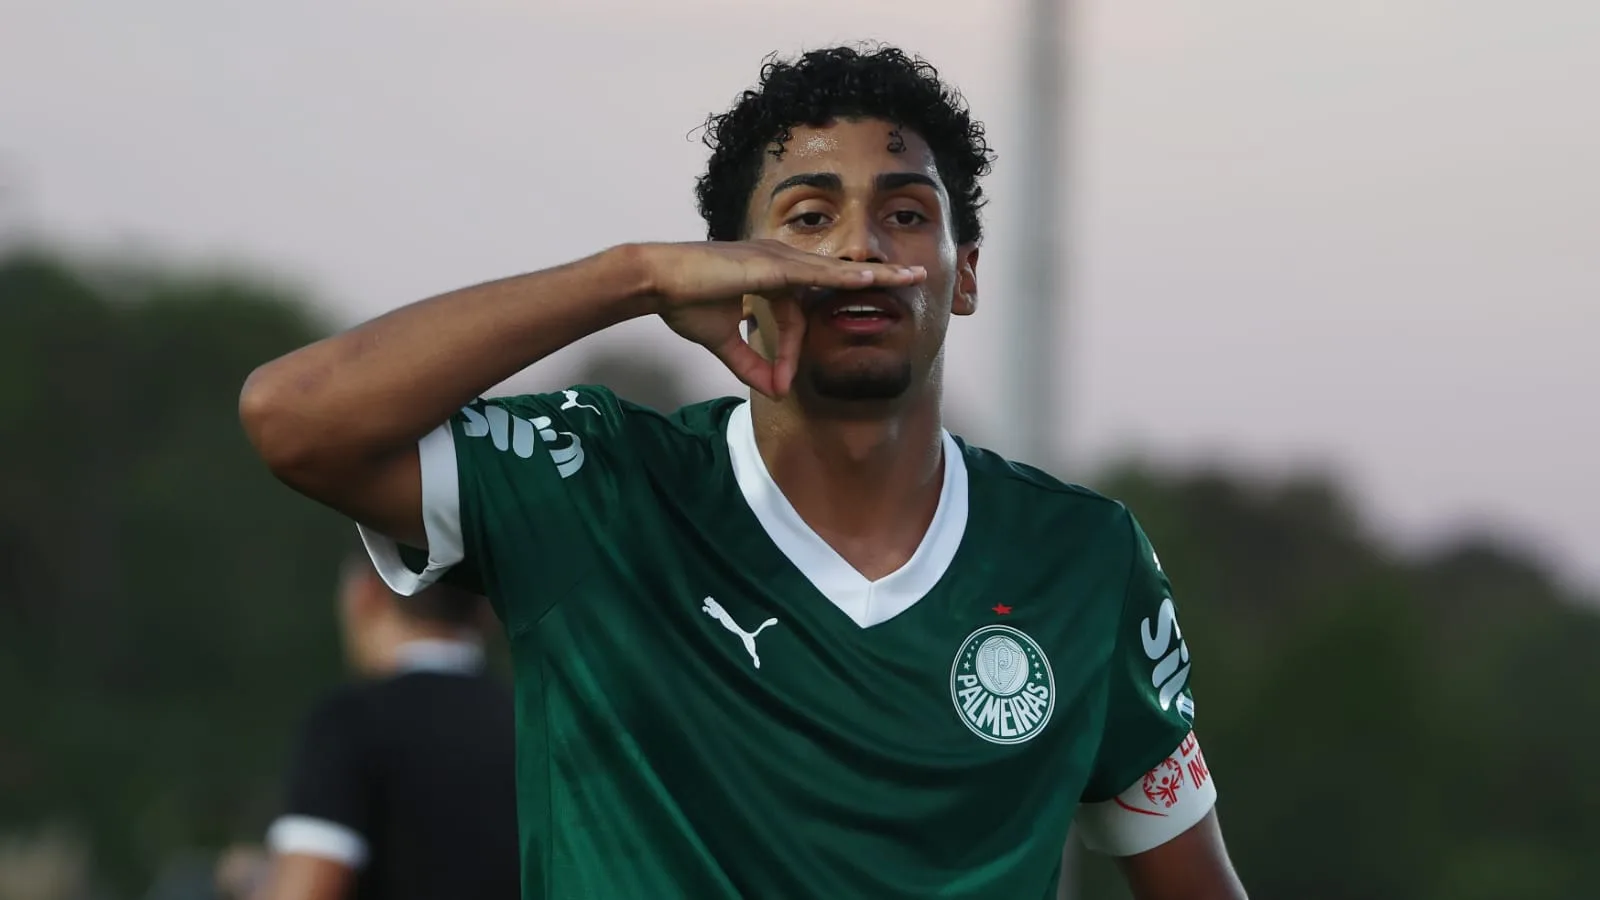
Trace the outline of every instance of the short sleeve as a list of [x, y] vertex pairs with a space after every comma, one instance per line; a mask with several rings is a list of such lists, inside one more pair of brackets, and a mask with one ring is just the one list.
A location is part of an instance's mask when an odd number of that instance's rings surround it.
[[364, 527], [360, 533], [380, 574], [394, 591], [408, 596], [441, 579], [476, 593], [487, 594], [505, 618], [497, 585], [506, 564], [543, 570], [538, 579], [554, 596], [563, 578], [577, 578], [592, 555], [592, 533], [585, 523], [601, 520], [618, 506], [619, 485], [632, 464], [624, 420], [629, 412], [607, 388], [582, 384], [557, 393], [476, 400], [419, 441], [426, 548], [409, 548]]
[[1108, 675], [1106, 718], [1093, 772], [1083, 796], [1077, 823], [1087, 846], [1112, 855], [1133, 855], [1168, 841], [1201, 820], [1214, 804], [1216, 789], [1192, 731], [1195, 706], [1190, 684], [1192, 659], [1179, 622], [1170, 584], [1157, 554], [1131, 514], [1127, 518], [1132, 554], [1118, 633]]
[[307, 718], [300, 731], [289, 769], [283, 814], [269, 827], [268, 846], [276, 853], [308, 854], [358, 868], [366, 862], [371, 822], [373, 787], [369, 781], [373, 768], [363, 735], [363, 720], [354, 696], [345, 692], [321, 703]]

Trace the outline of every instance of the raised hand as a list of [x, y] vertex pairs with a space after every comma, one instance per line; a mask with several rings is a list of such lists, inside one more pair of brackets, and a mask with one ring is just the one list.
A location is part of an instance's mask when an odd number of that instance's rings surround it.
[[[846, 261], [797, 250], [775, 241], [642, 245], [659, 316], [679, 335], [707, 348], [750, 388], [775, 399], [786, 395], [793, 381], [804, 332], [804, 318], [799, 298], [810, 289], [892, 288], [919, 283], [927, 276], [923, 268]], [[772, 361], [765, 358], [745, 341], [739, 329], [744, 316], [743, 301], [748, 294], [768, 298], [777, 324], [777, 351]]]

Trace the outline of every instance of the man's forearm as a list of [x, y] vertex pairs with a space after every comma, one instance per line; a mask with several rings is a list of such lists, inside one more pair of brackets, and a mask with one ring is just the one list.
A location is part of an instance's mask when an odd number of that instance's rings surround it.
[[298, 470], [363, 464], [412, 447], [416, 440], [467, 402], [536, 361], [592, 333], [650, 311], [647, 271], [637, 247], [619, 247], [560, 267], [470, 287], [405, 306], [369, 322], [266, 363], [249, 376], [240, 398], [241, 417], [251, 440], [276, 473], [291, 480]]

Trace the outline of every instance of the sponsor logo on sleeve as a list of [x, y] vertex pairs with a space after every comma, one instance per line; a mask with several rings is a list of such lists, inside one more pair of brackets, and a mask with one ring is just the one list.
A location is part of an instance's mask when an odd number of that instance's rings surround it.
[[528, 418], [512, 415], [503, 406], [485, 405], [482, 410], [466, 407], [460, 410], [465, 421], [462, 427], [463, 434], [470, 438], [488, 437], [497, 450], [511, 453], [524, 459], [533, 457], [536, 446], [542, 446], [556, 466], [559, 475], [563, 480], [578, 472], [585, 462], [581, 438], [570, 432], [557, 432], [550, 417], [542, 416]]
[[1171, 598], [1164, 598], [1154, 620], [1148, 617], [1142, 620], [1140, 634], [1143, 650], [1147, 658], [1155, 664], [1151, 674], [1151, 686], [1158, 691], [1157, 697], [1161, 710], [1166, 711], [1176, 706], [1180, 715], [1192, 721], [1194, 711], [1192, 700], [1181, 693], [1187, 684], [1190, 668], [1188, 649], [1176, 620], [1175, 607]]

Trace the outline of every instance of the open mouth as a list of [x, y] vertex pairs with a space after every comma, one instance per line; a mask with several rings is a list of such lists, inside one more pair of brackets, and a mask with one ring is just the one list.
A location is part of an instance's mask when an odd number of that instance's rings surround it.
[[831, 312], [832, 318], [841, 318], [861, 320], [880, 318], [895, 318], [892, 310], [883, 305], [855, 303], [840, 306]]
[[903, 307], [893, 296], [881, 291], [867, 292], [841, 292], [818, 306], [814, 314], [825, 318], [826, 326], [837, 332], [850, 336], [855, 340], [873, 340], [894, 328], [904, 314]]
[[824, 316], [836, 322], [848, 322], [868, 323], [876, 321], [889, 322], [896, 321], [903, 317], [903, 307], [893, 296], [881, 291], [845, 292], [836, 292], [812, 307], [813, 314]]
[[875, 296], [850, 296], [839, 298], [819, 309], [812, 321], [817, 324], [819, 317], [827, 329], [849, 336], [854, 340], [875, 340], [893, 330], [904, 316], [903, 309], [893, 298], [879, 294]]

